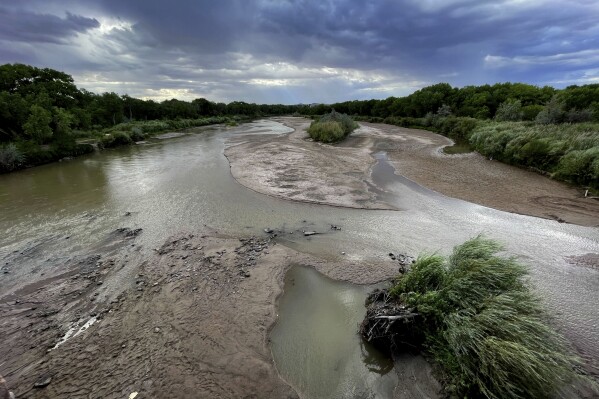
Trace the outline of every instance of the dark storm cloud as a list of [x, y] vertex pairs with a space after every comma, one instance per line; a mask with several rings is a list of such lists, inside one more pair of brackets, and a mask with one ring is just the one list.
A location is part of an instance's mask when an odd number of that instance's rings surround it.
[[60, 43], [75, 34], [84, 32], [88, 30], [99, 26], [99, 22], [95, 19], [72, 14], [67, 11], [65, 17], [44, 13], [38, 13], [30, 11], [17, 9], [11, 9], [6, 7], [0, 6], [0, 39], [14, 41], [52, 43]]
[[[307, 102], [402, 95], [426, 84], [447, 81], [455, 85], [478, 84], [509, 80], [540, 84], [596, 81], [599, 77], [599, 7], [594, 1], [501, 0], [497, 1], [463, 0], [414, 0], [365, 2], [356, 0], [298, 1], [271, 0], [255, 1], [233, 0], [210, 1], [182, 0], [176, 1], [146, 0], [139, 2], [116, 0], [84, 1], [47, 1], [29, 0], [26, 7], [0, 8], [0, 18], [11, 23], [0, 28], [0, 40], [5, 38], [0, 61], [18, 61], [18, 55], [32, 52], [39, 63], [47, 62], [72, 74], [91, 89], [127, 91], [134, 95], [191, 97], [204, 96], [218, 100], [281, 101]], [[10, 40], [59, 43], [52, 51], [29, 44], [30, 48], [6, 43]], [[89, 32], [76, 40], [70, 40], [79, 32]]]

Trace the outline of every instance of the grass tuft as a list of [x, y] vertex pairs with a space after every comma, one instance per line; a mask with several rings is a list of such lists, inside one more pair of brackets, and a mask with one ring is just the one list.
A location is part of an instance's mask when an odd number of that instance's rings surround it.
[[532, 293], [526, 281], [527, 270], [513, 258], [498, 256], [502, 248], [497, 242], [478, 236], [455, 248], [448, 260], [440, 255], [425, 255], [418, 258], [411, 270], [397, 279], [389, 294], [422, 316], [410, 327], [417, 329], [423, 336], [424, 348], [440, 367], [448, 394], [463, 397], [508, 398], [546, 398], [558, 394], [561, 389], [578, 376], [574, 370], [579, 363], [578, 359], [570, 354], [562, 337], [549, 326], [547, 315], [541, 307], [539, 298]]

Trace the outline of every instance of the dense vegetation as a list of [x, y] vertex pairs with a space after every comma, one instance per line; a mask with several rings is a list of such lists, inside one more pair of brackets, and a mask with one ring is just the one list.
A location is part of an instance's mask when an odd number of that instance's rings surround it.
[[331, 143], [340, 141], [347, 137], [350, 133], [358, 127], [357, 123], [352, 118], [347, 115], [339, 113], [333, 110], [329, 113], [324, 115], [311, 123], [311, 124], [307, 131], [310, 137], [316, 141], [327, 143]]
[[51, 161], [92, 151], [91, 140], [107, 147], [143, 140], [148, 135], [169, 130], [215, 123], [225, 123], [263, 116], [290, 114], [313, 116], [324, 115], [333, 108], [337, 111], [314, 123], [308, 132], [317, 141], [336, 142], [351, 132], [353, 124], [340, 114], [351, 115], [354, 120], [389, 123], [398, 126], [424, 128], [446, 135], [461, 143], [469, 142], [476, 150], [489, 157], [517, 165], [538, 169], [560, 179], [599, 189], [599, 123], [599, 84], [572, 86], [559, 90], [548, 86], [540, 87], [519, 83], [506, 83], [458, 88], [442, 83], [423, 88], [406, 97], [377, 100], [351, 101], [332, 104], [290, 105], [261, 105], [235, 101], [228, 104], [211, 102], [201, 97], [190, 102], [173, 99], [159, 102], [110, 93], [96, 94], [76, 87], [71, 76], [48, 68], [42, 69], [20, 64], [0, 65], [0, 172]]
[[[410, 270], [396, 280], [387, 297], [389, 301], [399, 303], [406, 323], [390, 323], [386, 330], [390, 337], [402, 336], [401, 342], [393, 342], [400, 349], [406, 342], [406, 334], [398, 334], [398, 328], [410, 329], [410, 341], [426, 351], [440, 368], [447, 393], [453, 397], [516, 398], [543, 398], [552, 397], [576, 377], [574, 369], [579, 360], [570, 355], [562, 338], [548, 325], [546, 313], [542, 309], [539, 300], [527, 286], [525, 268], [514, 259], [496, 255], [502, 249], [497, 243], [479, 236], [456, 247], [448, 259], [438, 255], [427, 255], [419, 257]], [[377, 318], [382, 321], [386, 316]]]
[[258, 105], [235, 101], [228, 104], [211, 102], [202, 98], [187, 102], [174, 99], [158, 102], [133, 98], [127, 95], [120, 96], [114, 93], [96, 94], [76, 87], [71, 76], [59, 71], [19, 64], [0, 65], [0, 172], [13, 170], [29, 165], [36, 165], [93, 151], [92, 142], [108, 147], [139, 141], [154, 133], [215, 123], [229, 123], [262, 115], [292, 114], [298, 107], [279, 105]]

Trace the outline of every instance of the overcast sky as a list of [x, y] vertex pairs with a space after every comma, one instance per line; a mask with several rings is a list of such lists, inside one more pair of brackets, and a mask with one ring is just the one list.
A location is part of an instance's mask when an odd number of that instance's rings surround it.
[[560, 87], [572, 84], [599, 83], [599, 0], [542, 1], [538, 0], [390, 0], [386, 1], [330, 0], [297, 1], [271, 0], [253, 1], [145, 0], [141, 1], [117, 0], [0, 0], [0, 63], [24, 63], [61, 70], [73, 76], [78, 86], [96, 92], [110, 91], [159, 100], [174, 98], [189, 100], [200, 97], [227, 102], [238, 100], [261, 103], [297, 103], [330, 102], [406, 95], [424, 86], [446, 81], [455, 86], [513, 81]]

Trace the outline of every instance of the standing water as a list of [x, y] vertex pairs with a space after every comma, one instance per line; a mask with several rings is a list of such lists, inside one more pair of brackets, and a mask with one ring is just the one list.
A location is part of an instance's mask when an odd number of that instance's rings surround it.
[[279, 318], [271, 334], [272, 350], [276, 365], [284, 378], [302, 394], [309, 398], [391, 398], [397, 382], [397, 376], [393, 369], [393, 362], [384, 356], [377, 350], [362, 340], [358, 333], [358, 326], [365, 314], [364, 302], [368, 293], [374, 286], [360, 286], [332, 280], [322, 275], [314, 269], [295, 265], [286, 273], [284, 293], [279, 302]]

